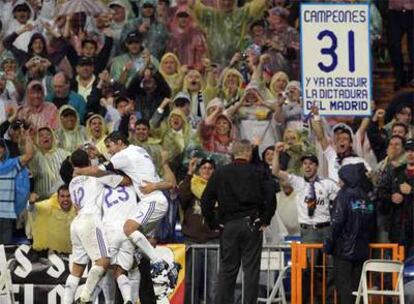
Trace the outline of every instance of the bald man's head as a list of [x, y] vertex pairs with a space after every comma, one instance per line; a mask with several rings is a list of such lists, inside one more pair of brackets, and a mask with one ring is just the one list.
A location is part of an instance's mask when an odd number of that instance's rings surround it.
[[70, 80], [68, 76], [64, 73], [62, 72], [58, 72], [53, 78], [53, 86], [54, 92], [56, 97], [61, 98], [65, 98], [69, 95], [70, 89]]

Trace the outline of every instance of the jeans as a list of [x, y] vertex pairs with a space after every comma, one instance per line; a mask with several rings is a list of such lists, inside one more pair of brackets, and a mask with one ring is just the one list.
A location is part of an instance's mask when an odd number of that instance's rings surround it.
[[[321, 250], [314, 250], [313, 260], [315, 271], [313, 277], [311, 277], [310, 265], [311, 259], [310, 249], [307, 256], [309, 262], [308, 267], [303, 274], [303, 296], [302, 303], [311, 303], [311, 292], [310, 288], [312, 279], [314, 281], [313, 290], [314, 303], [322, 302], [322, 295], [317, 292], [322, 289], [323, 270], [321, 266], [323, 261], [323, 254]], [[308, 229], [301, 228], [301, 235], [303, 243], [322, 243], [330, 235], [330, 226], [319, 228], [320, 229], [306, 228]], [[332, 301], [334, 293], [333, 270], [333, 262], [331, 256], [327, 255], [326, 260], [327, 268], [326, 273], [327, 303], [333, 302]]]

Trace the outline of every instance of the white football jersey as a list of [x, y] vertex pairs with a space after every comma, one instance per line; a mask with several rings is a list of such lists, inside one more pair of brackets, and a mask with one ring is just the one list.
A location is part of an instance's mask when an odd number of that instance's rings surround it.
[[136, 213], [137, 205], [136, 193], [133, 186], [120, 186], [113, 188], [106, 186], [105, 187], [102, 206], [103, 208], [103, 222], [105, 226], [118, 226], [122, 227], [123, 224], [131, 215]]
[[81, 215], [88, 214], [98, 216], [100, 219], [102, 216], [102, 203], [104, 198], [104, 194], [105, 186], [113, 188], [118, 186], [122, 182], [123, 177], [119, 175], [106, 175], [108, 176], [98, 177], [100, 178], [88, 176], [77, 176], [73, 178], [69, 186], [69, 190], [72, 201], [77, 207], [79, 210], [77, 215]]
[[151, 157], [146, 150], [140, 147], [133, 145], [129, 145], [128, 147], [112, 156], [110, 161], [114, 168], [122, 171], [131, 178], [135, 190], [137, 194], [141, 200], [154, 195], [159, 195], [163, 193], [160, 191], [154, 191], [149, 194], [144, 194], [140, 191], [139, 187], [145, 184], [145, 181], [147, 181], [155, 183], [161, 181], [157, 173], [156, 168]]
[[298, 219], [300, 224], [314, 225], [319, 223], [330, 222], [330, 201], [333, 201], [336, 197], [339, 187], [332, 179], [323, 179], [319, 178], [314, 182], [316, 201], [316, 208], [312, 217], [309, 216], [306, 202], [306, 198], [309, 194], [311, 190], [311, 184], [302, 177], [291, 174], [289, 174], [288, 183], [295, 189], [297, 202]]

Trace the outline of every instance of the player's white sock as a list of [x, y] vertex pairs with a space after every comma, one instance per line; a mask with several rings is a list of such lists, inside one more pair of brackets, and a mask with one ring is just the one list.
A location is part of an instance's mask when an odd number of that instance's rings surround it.
[[160, 260], [157, 256], [153, 247], [146, 237], [140, 231], [136, 230], [127, 237], [147, 256], [152, 262]]
[[105, 272], [105, 270], [102, 266], [96, 265], [94, 265], [90, 270], [85, 284], [83, 288], [81, 293], [80, 298], [82, 301], [89, 302], [91, 299], [92, 294], [95, 288], [101, 279]]
[[131, 296], [131, 288], [129, 280], [127, 276], [123, 274], [117, 278], [117, 282], [120, 292], [121, 292], [124, 303], [128, 301], [131, 301], [132, 303]]
[[99, 299], [99, 295], [103, 290], [99, 283], [95, 288], [92, 294], [90, 300], [91, 298], [91, 302], [94, 302], [98, 297]]
[[115, 302], [115, 297], [116, 289], [113, 274], [112, 276], [112, 271], [108, 270], [105, 275], [100, 282], [98, 286], [100, 286], [104, 295], [105, 300], [105, 304], [114, 304]]
[[63, 299], [62, 304], [73, 304], [76, 291], [76, 290], [79, 284], [80, 278], [77, 277], [70, 274], [69, 275], [67, 278], [65, 286]]

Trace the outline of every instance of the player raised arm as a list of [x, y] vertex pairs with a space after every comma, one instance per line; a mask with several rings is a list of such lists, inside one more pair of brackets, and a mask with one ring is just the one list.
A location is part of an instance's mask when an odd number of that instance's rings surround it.
[[108, 173], [107, 171], [103, 170], [98, 166], [87, 166], [89, 167], [79, 168], [75, 167], [73, 173], [74, 176], [84, 175], [89, 176], [99, 177], [107, 175]]
[[100, 177], [110, 174], [112, 174], [116, 171], [112, 163], [110, 162], [106, 162], [106, 163], [96, 166], [90, 166], [81, 168], [75, 167], [74, 170], [73, 174], [74, 176], [83, 175], [89, 176]]

